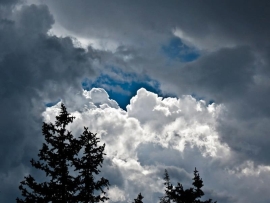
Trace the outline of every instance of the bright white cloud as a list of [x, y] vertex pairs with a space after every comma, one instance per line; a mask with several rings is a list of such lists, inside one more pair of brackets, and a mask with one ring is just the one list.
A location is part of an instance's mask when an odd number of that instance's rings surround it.
[[[115, 202], [124, 201], [126, 200], [125, 196], [125, 192], [117, 187], [118, 186], [113, 186], [113, 188], [112, 186], [108, 192], [108, 196], [110, 197], [110, 201]], [[109, 202], [108, 200], [107, 202]]]
[[[127, 111], [122, 110], [115, 101], [110, 99], [106, 91], [100, 88], [94, 88], [89, 91], [83, 91], [83, 96], [86, 101], [84, 110], [71, 112], [76, 118], [71, 126], [72, 132], [76, 135], [80, 134], [84, 126], [88, 127], [92, 132], [96, 132], [101, 138], [101, 142], [106, 144], [106, 157], [111, 160], [114, 166], [119, 168], [125, 180], [123, 188], [114, 187], [110, 193], [112, 196], [112, 201], [118, 201], [126, 199], [132, 200], [137, 196], [136, 192], [143, 192], [146, 194], [150, 194], [154, 193], [159, 194], [163, 192], [163, 186], [161, 174], [164, 169], [171, 166], [160, 162], [157, 158], [168, 150], [176, 150], [183, 158], [185, 154], [194, 151], [192, 156], [197, 156], [195, 161], [203, 157], [210, 162], [204, 164], [207, 166], [212, 161], [230, 157], [230, 150], [228, 146], [220, 142], [216, 129], [216, 120], [222, 110], [222, 105], [206, 105], [204, 101], [197, 101], [189, 95], [178, 98], [162, 98], [157, 95], [142, 88], [138, 90], [136, 95], [131, 99], [130, 103], [127, 107]], [[44, 119], [47, 122], [55, 117], [59, 111], [59, 102], [56, 106], [49, 108], [43, 113]], [[156, 150], [149, 149], [148, 154], [144, 157], [140, 148], [149, 145], [157, 146]], [[144, 164], [146, 157], [152, 157], [155, 164]], [[154, 197], [145, 197], [148, 201], [152, 202]], [[188, 161], [187, 154], [183, 161]], [[117, 192], [124, 189], [125, 193]]]
[[138, 119], [146, 133], [145, 140], [159, 144], [165, 147], [171, 147], [183, 152], [187, 143], [200, 148], [203, 155], [217, 156], [222, 154], [223, 155], [229, 156], [229, 149], [226, 145], [220, 144], [216, 130], [215, 132], [216, 118], [222, 109], [222, 105], [216, 106], [213, 104], [207, 106], [204, 101], [197, 101], [190, 96], [184, 96], [180, 99], [172, 98], [162, 98], [153, 93], [149, 92], [144, 89], [139, 89], [136, 96], [131, 99], [131, 104], [127, 106], [127, 110], [128, 116]]
[[[83, 126], [88, 127], [92, 132], [96, 132], [101, 139], [101, 143], [106, 143], [106, 158], [111, 165], [104, 164], [102, 170], [105, 177], [114, 183], [108, 193], [111, 202], [132, 202], [139, 192], [143, 194], [145, 202], [156, 202], [164, 192], [162, 180], [164, 169], [168, 169], [173, 181], [179, 181], [186, 187], [190, 187], [193, 169], [196, 165], [205, 183], [205, 192], [219, 202], [232, 202], [243, 203], [247, 201], [255, 201], [254, 194], [261, 194], [270, 178], [270, 166], [264, 165], [257, 166], [251, 161], [243, 161], [224, 143], [220, 141], [220, 137], [217, 131], [217, 120], [222, 116], [225, 109], [223, 105], [212, 104], [208, 106], [203, 100], [198, 101], [189, 95], [185, 95], [179, 98], [162, 98], [157, 95], [142, 88], [138, 90], [136, 95], [131, 100], [126, 111], [122, 110], [115, 101], [110, 99], [106, 91], [101, 88], [94, 88], [89, 91], [83, 91], [81, 98], [77, 96], [69, 101], [69, 105], [73, 106], [72, 102], [82, 104], [86, 106], [72, 113], [76, 118], [70, 128], [77, 137], [82, 132]], [[54, 121], [54, 117], [59, 113], [60, 102], [56, 105], [47, 109], [43, 114], [45, 122]], [[250, 181], [260, 181], [260, 185], [250, 185]], [[251, 190], [249, 194], [244, 191]]]
[[85, 97], [85, 98], [89, 99], [89, 102], [93, 105], [98, 105], [96, 106], [102, 105], [99, 107], [103, 108], [110, 107], [115, 108], [119, 108], [119, 107], [116, 101], [109, 99], [109, 95], [108, 94], [104, 89], [100, 88], [94, 88], [89, 91], [84, 90], [83, 94]]

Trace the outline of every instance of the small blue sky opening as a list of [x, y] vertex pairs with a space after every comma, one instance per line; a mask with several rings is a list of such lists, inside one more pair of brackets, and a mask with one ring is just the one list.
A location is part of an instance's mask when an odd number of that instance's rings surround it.
[[46, 108], [47, 107], [51, 107], [55, 105], [62, 100], [60, 99], [59, 99], [56, 101], [45, 103]]
[[192, 93], [191, 96], [196, 99], [196, 101], [204, 100], [207, 99], [203, 96], [197, 95], [199, 94]]
[[210, 105], [216, 102], [214, 101], [216, 100], [211, 99], [210, 99], [208, 103]]
[[101, 74], [95, 81], [89, 80], [91, 79], [86, 78], [82, 81], [82, 85], [83, 89], [88, 90], [88, 91], [95, 87], [98, 88], [102, 88], [106, 90], [109, 95], [110, 99], [112, 99], [116, 101], [122, 109], [126, 110], [126, 106], [130, 103], [130, 99], [135, 95], [136, 95], [138, 89], [143, 88], [144, 88], [149, 91], [153, 92], [161, 96], [161, 94], [160, 85], [158, 81], [152, 79], [148, 76], [138, 76], [137, 74], [133, 73], [125, 73], [119, 69], [112, 67], [111, 70], [119, 76], [121, 76], [116, 79], [111, 76], [107, 74]]
[[163, 45], [162, 48], [163, 53], [169, 58], [173, 60], [178, 60], [182, 62], [190, 62], [195, 60], [199, 58], [200, 55], [198, 51], [194, 48], [190, 47], [183, 43], [181, 39], [177, 37], [172, 37], [174, 38], [171, 38], [167, 45]]
[[216, 100], [206, 98], [205, 96], [201, 96], [195, 93], [192, 93], [191, 95], [195, 100], [196, 98], [196, 101], [204, 100], [208, 105], [210, 105], [216, 102], [214, 101]]

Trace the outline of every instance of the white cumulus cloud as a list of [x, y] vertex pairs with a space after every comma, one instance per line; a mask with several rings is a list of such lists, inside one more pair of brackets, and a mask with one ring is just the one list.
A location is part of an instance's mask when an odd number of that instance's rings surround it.
[[[77, 111], [71, 112], [76, 118], [70, 128], [77, 137], [82, 131], [84, 125], [101, 138], [101, 143], [106, 143], [106, 159], [110, 160], [111, 164], [119, 170], [124, 178], [122, 186], [113, 186], [109, 194], [112, 196], [111, 201], [130, 200], [134, 199], [139, 191], [148, 194], [153, 194], [144, 198], [149, 202], [154, 202], [157, 197], [163, 193], [163, 185], [162, 174], [165, 168], [179, 168], [179, 166], [163, 162], [159, 158], [165, 155], [171, 150], [182, 156], [183, 162], [182, 169], [190, 156], [197, 156], [193, 166], [201, 165], [198, 160], [204, 157], [209, 163], [205, 163], [206, 167], [212, 161], [216, 160], [220, 160], [225, 156], [230, 157], [230, 150], [228, 146], [220, 142], [216, 129], [216, 119], [222, 110], [222, 105], [208, 105], [203, 101], [197, 101], [192, 97], [187, 95], [180, 98], [162, 98], [157, 95], [142, 88], [138, 90], [136, 95], [131, 99], [130, 103], [127, 107], [127, 111], [122, 110], [115, 101], [110, 99], [106, 91], [101, 88], [94, 88], [89, 91], [83, 91], [82, 100], [86, 99], [84, 111]], [[43, 115], [46, 122], [52, 120], [59, 112], [60, 102], [57, 105], [46, 109]], [[192, 173], [192, 170], [184, 173]], [[118, 177], [109, 177], [113, 179]]]

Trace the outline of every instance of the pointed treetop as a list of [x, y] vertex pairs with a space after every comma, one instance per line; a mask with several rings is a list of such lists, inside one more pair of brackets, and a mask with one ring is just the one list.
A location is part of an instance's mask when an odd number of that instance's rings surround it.
[[[103, 160], [105, 144], [99, 146], [98, 144], [99, 140], [94, 133], [92, 133], [85, 128], [84, 133], [78, 138], [74, 137], [71, 132], [66, 129], [67, 124], [72, 123], [74, 118], [68, 113], [64, 104], [61, 104], [61, 110], [58, 116], [57, 115], [55, 124], [43, 122], [42, 133], [45, 138], [45, 142], [38, 154], [39, 160], [35, 161], [33, 158], [30, 162], [33, 167], [44, 172], [47, 178], [45, 182], [38, 183], [30, 174], [24, 177], [24, 180], [20, 184], [19, 188], [21, 191], [22, 198], [16, 198], [17, 203], [63, 202], [67, 203], [86, 202], [103, 202], [109, 199], [106, 195], [104, 188], [109, 188], [109, 181], [103, 177], [99, 178], [94, 177], [100, 173], [99, 166], [101, 167]], [[78, 173], [73, 173], [71, 167]], [[84, 152], [82, 156], [79, 156], [80, 152]]]
[[194, 187], [189, 188], [184, 190], [183, 186], [180, 182], [175, 186], [174, 186], [169, 182], [170, 180], [167, 170], [165, 170], [165, 174], [164, 176], [165, 184], [164, 182], [165, 188], [165, 194], [164, 196], [160, 198], [160, 203], [169, 203], [173, 202], [178, 203], [217, 203], [212, 201], [212, 199], [211, 199], [204, 201], [200, 200], [200, 199], [204, 194], [204, 193], [201, 189], [203, 186], [203, 182], [196, 168], [195, 167], [194, 174], [193, 183], [192, 183]]
[[203, 183], [202, 179], [201, 179], [199, 174], [196, 168], [195, 167], [194, 174], [193, 183], [192, 183], [195, 188], [193, 189], [195, 189], [195, 193], [198, 198], [202, 197], [204, 194], [204, 192], [200, 189], [204, 186]]
[[56, 120], [55, 124], [58, 128], [59, 126], [60, 128], [61, 124], [64, 129], [69, 123], [72, 123], [75, 118], [76, 117], [70, 116], [70, 113], [68, 113], [66, 108], [64, 104], [62, 102], [61, 104], [61, 110], [59, 115], [57, 117], [56, 115]]
[[[171, 182], [170, 181], [170, 178], [166, 169], [165, 168], [164, 179], [166, 182], [167, 183]], [[164, 184], [165, 184], [165, 183], [164, 182]]]
[[141, 194], [140, 192], [135, 200], [134, 198], [134, 202], [132, 203], [143, 203], [142, 200], [144, 198]]

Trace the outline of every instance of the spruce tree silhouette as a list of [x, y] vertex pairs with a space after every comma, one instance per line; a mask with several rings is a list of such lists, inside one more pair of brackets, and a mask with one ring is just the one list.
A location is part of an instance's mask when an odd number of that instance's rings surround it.
[[171, 190], [170, 179], [170, 178], [166, 169], [165, 170], [164, 179], [165, 183], [164, 181], [166, 195], [165, 196], [160, 198], [161, 202], [160, 200], [160, 203], [171, 203], [170, 198], [167, 194], [168, 193], [166, 192]]
[[142, 199], [144, 198], [141, 194], [140, 192], [135, 200], [134, 198], [134, 202], [132, 203], [143, 203]]
[[[105, 143], [103, 146], [98, 146], [99, 140], [96, 136], [96, 134], [91, 133], [85, 126], [83, 134], [79, 138], [81, 146], [84, 146], [83, 156], [80, 158], [75, 158], [74, 163], [75, 168], [79, 171], [80, 175], [77, 177], [79, 178], [78, 183], [79, 181], [78, 187], [79, 193], [76, 197], [77, 202], [86, 202], [84, 203], [93, 202], [98, 202], [108, 200], [109, 198], [105, 196], [106, 192], [102, 189], [105, 187], [109, 190], [109, 181], [101, 176], [100, 180], [95, 181], [94, 174], [98, 175], [101, 171], [97, 167], [102, 167], [101, 165], [103, 161], [103, 155], [107, 155], [103, 153], [105, 147]], [[94, 191], [101, 190], [101, 194], [94, 195]]]
[[203, 201], [199, 199], [203, 196], [204, 196], [204, 192], [200, 189], [203, 187], [203, 182], [199, 175], [199, 174], [195, 167], [193, 182], [193, 187], [189, 189], [184, 190], [182, 184], [178, 183], [177, 186], [173, 186], [170, 182], [170, 179], [167, 170], [165, 170], [164, 180], [166, 181], [164, 182], [165, 188], [165, 196], [160, 198], [160, 203], [168, 203], [172, 202], [179, 203], [215, 203], [217, 202], [212, 202], [212, 199], [207, 200]]
[[[17, 203], [44, 203], [50, 202], [54, 203], [79, 202], [96, 202], [96, 200], [104, 200], [109, 198], [97, 196], [93, 199], [85, 198], [82, 194], [91, 194], [93, 197], [94, 190], [101, 190], [104, 195], [105, 193], [102, 189], [103, 185], [108, 187], [109, 183], [107, 179], [101, 178], [101, 180], [96, 183], [94, 181], [92, 172], [99, 173], [97, 166], [100, 166], [103, 161], [103, 152], [105, 145], [99, 148], [96, 146], [98, 138], [95, 135], [89, 138], [86, 137], [90, 134], [86, 129], [79, 139], [76, 139], [71, 132], [66, 129], [67, 125], [73, 122], [74, 118], [68, 113], [64, 104], [61, 104], [61, 112], [56, 118], [55, 125], [51, 124], [43, 123], [42, 133], [45, 137], [45, 141], [38, 155], [40, 161], [31, 160], [32, 166], [40, 170], [44, 171], [49, 179], [47, 182], [37, 183], [31, 175], [25, 176], [19, 187], [25, 200], [17, 198]], [[71, 175], [70, 170], [71, 166], [75, 166], [75, 170], [79, 171], [80, 175]], [[78, 157], [78, 154], [83, 148], [85, 153], [83, 157]], [[88, 165], [91, 161], [96, 164]], [[92, 142], [88, 143], [86, 142], [90, 139]], [[82, 171], [90, 171], [86, 173]], [[82, 185], [86, 186], [82, 189]], [[84, 163], [86, 159], [88, 162]]]

